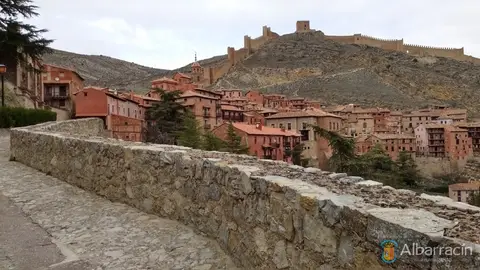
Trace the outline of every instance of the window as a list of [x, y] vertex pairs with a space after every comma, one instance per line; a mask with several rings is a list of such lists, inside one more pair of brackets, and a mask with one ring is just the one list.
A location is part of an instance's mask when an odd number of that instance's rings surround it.
[[302, 125], [302, 129], [305, 129], [303, 130], [307, 129], [307, 123], [303, 122]]
[[61, 107], [65, 107], [65, 100], [59, 100], [59, 106]]
[[88, 93], [86, 92], [83, 93], [85, 97], [86, 97]]
[[287, 129], [290, 130], [291, 130], [291, 123], [287, 123]]
[[271, 127], [274, 128], [275, 128], [275, 124], [271, 124]]

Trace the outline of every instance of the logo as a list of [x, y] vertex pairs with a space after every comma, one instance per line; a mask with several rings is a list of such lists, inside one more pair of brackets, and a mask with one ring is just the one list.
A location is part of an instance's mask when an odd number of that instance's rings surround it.
[[386, 263], [390, 264], [396, 261], [395, 249], [398, 248], [398, 245], [396, 241], [392, 240], [384, 240], [380, 245], [383, 249], [383, 251], [381, 257], [382, 261]]

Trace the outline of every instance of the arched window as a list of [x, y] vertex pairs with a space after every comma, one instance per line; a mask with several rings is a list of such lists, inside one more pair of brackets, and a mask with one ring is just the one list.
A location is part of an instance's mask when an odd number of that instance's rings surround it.
[[366, 129], [367, 127], [367, 123], [365, 121], [363, 124], [363, 128]]

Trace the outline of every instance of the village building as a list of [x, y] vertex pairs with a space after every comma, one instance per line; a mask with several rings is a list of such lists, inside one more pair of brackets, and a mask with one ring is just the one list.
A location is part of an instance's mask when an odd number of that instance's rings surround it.
[[[84, 79], [74, 70], [56, 66], [44, 64], [43, 66], [42, 83], [41, 100], [43, 101], [43, 105], [56, 108], [57, 116], [57, 120], [65, 120], [70, 118], [74, 114], [73, 99], [74, 95], [73, 94], [83, 89], [84, 85], [83, 86]], [[63, 112], [58, 110], [58, 109], [63, 110]], [[60, 119], [58, 119], [60, 115]]]
[[263, 97], [263, 107], [268, 108], [276, 109], [279, 108], [285, 108], [289, 106], [289, 101], [286, 97], [285, 95], [275, 94], [264, 94]]
[[447, 124], [447, 122], [441, 122], [444, 121], [451, 120], [452, 123], [467, 122], [467, 109], [435, 108], [433, 109], [423, 109], [404, 113], [402, 119], [402, 132], [414, 134], [415, 132], [415, 128], [421, 125], [425, 124], [434, 123]]
[[[290, 163], [292, 162], [291, 150], [300, 142], [300, 134], [293, 131], [288, 131], [284, 129], [264, 126], [259, 123], [252, 125], [245, 123], [232, 123], [236, 135], [241, 136], [241, 142], [248, 147], [250, 154], [262, 159], [281, 160]], [[213, 130], [213, 133], [222, 140], [227, 140], [227, 133], [230, 123], [225, 123]]]
[[96, 117], [103, 119], [105, 126], [111, 137], [131, 141], [142, 141], [142, 129], [144, 125], [144, 114], [142, 109], [138, 102], [123, 97], [108, 88], [91, 87], [87, 87], [75, 93], [75, 118]]
[[241, 109], [235, 106], [229, 105], [221, 105], [222, 119], [225, 122], [244, 122], [244, 111]]
[[244, 98], [243, 91], [239, 89], [219, 89], [218, 92], [222, 94], [222, 99], [231, 99]]
[[222, 123], [222, 115], [221, 106], [220, 102], [221, 94], [217, 93], [216, 92], [198, 88], [194, 90], [189, 90], [181, 94], [180, 98], [178, 100], [184, 107], [189, 109], [193, 113], [195, 117], [202, 127], [206, 130], [211, 130], [218, 126]]
[[392, 160], [397, 160], [401, 152], [405, 152], [409, 154], [412, 158], [415, 158], [416, 144], [415, 137], [411, 135], [403, 134], [382, 134], [374, 133], [376, 134], [358, 136], [355, 141], [356, 147], [356, 153], [360, 155], [364, 154], [371, 150], [375, 145], [381, 146], [383, 150], [387, 153]]
[[469, 196], [473, 194], [478, 194], [479, 191], [480, 193], [480, 182], [470, 182], [468, 183], [458, 183], [450, 185], [449, 186], [449, 198], [450, 198], [455, 201], [459, 202], [468, 203]]
[[245, 95], [245, 96], [249, 102], [256, 104], [262, 107], [264, 106], [264, 96], [259, 91], [253, 90], [249, 90]]
[[386, 117], [386, 127], [388, 131], [388, 133], [399, 134], [403, 133], [402, 132], [402, 119], [403, 113], [400, 111], [391, 111], [388, 117]]
[[301, 141], [304, 145], [303, 157], [310, 159], [311, 166], [317, 166], [321, 168], [326, 168], [328, 159], [332, 156], [332, 150], [329, 145], [328, 141], [324, 138], [317, 136], [310, 125], [315, 125], [330, 131], [335, 131], [340, 133], [343, 128], [343, 120], [340, 116], [328, 113], [322, 110], [311, 108], [299, 111], [283, 112], [266, 117], [266, 126], [277, 128], [283, 128], [297, 132], [301, 134]]
[[424, 124], [415, 128], [415, 133], [417, 149], [417, 155], [431, 157], [446, 158], [457, 162], [457, 164], [461, 166], [466, 163], [467, 159], [473, 156], [472, 142], [472, 138], [468, 137], [468, 130], [460, 128], [455, 126], [443, 124]]
[[250, 124], [260, 123], [263, 125], [265, 125], [265, 114], [261, 114], [260, 112], [262, 111], [258, 110], [249, 110], [251, 111], [247, 111], [243, 112], [243, 122]]
[[480, 155], [480, 122], [456, 122], [458, 123], [453, 124], [459, 128], [464, 129], [468, 131], [468, 135], [471, 139], [472, 141], [472, 148], [475, 156], [476, 155]]

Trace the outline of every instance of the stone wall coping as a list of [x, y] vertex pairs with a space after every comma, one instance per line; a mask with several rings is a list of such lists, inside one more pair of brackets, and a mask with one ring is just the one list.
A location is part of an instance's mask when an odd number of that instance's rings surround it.
[[[480, 208], [456, 202], [446, 197], [418, 194], [409, 190], [397, 190], [378, 182], [342, 173], [326, 172], [316, 168], [305, 168], [280, 161], [264, 160], [245, 155], [239, 155], [222, 152], [209, 152], [178, 146], [135, 143], [89, 135], [83, 135], [76, 132], [68, 132], [71, 126], [90, 123], [99, 119], [86, 118], [88, 119], [70, 120], [12, 129], [12, 137], [18, 132], [33, 133], [56, 137], [68, 141], [85, 141], [107, 146], [120, 146], [131, 159], [138, 155], [150, 153], [166, 164], [176, 164], [179, 160], [188, 161], [188, 164], [202, 164], [202, 167], [211, 167], [226, 168], [240, 179], [237, 188], [243, 193], [234, 195], [245, 199], [251, 194], [258, 192], [263, 193], [267, 188], [285, 195], [291, 204], [299, 206], [308, 213], [317, 211], [325, 216], [324, 223], [330, 226], [343, 222], [345, 213], [358, 213], [367, 220], [365, 235], [369, 241], [377, 244], [386, 239], [405, 239], [411, 241], [433, 241], [471, 247], [480, 254], [480, 244], [478, 224]], [[478, 231], [469, 231], [477, 228]]]

